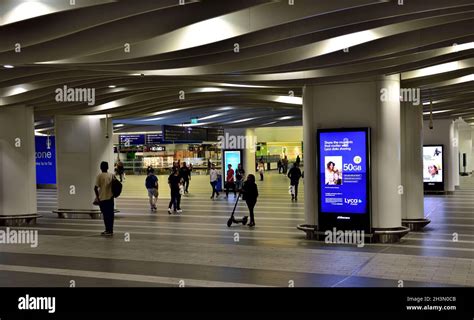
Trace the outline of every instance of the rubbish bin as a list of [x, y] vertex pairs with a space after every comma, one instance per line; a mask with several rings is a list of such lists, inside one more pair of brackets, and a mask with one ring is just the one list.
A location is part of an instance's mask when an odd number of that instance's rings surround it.
[[223, 188], [222, 183], [222, 175], [218, 175], [216, 190], [219, 192], [221, 192]]

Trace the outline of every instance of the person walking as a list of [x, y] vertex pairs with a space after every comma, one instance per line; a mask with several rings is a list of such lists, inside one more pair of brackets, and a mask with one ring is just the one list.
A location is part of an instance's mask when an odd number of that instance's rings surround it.
[[179, 172], [184, 184], [184, 193], [188, 193], [189, 184], [190, 176], [190, 171], [188, 167], [187, 166], [186, 162], [183, 162], [182, 167], [178, 170], [180, 170]]
[[264, 168], [264, 164], [263, 159], [261, 159], [258, 165], [258, 171], [260, 175], [260, 181], [263, 181], [264, 179], [264, 173], [265, 169]]
[[98, 204], [103, 217], [105, 227], [105, 231], [100, 234], [103, 236], [113, 236], [114, 214], [114, 198], [112, 190], [112, 180], [116, 179], [113, 173], [108, 173], [109, 166], [107, 162], [103, 161], [100, 165], [101, 173], [97, 175], [95, 183], [94, 191], [96, 196], [94, 203]]
[[299, 155], [297, 155], [296, 162], [299, 168], [301, 160], [301, 159]]
[[278, 173], [281, 174], [282, 170], [282, 162], [280, 158], [277, 163]]
[[301, 169], [300, 171], [299, 165], [296, 161], [293, 166], [289, 171], [287, 176], [290, 178], [290, 185], [292, 189], [294, 189], [292, 193], [292, 201], [297, 201], [299, 180], [302, 176]]
[[239, 162], [237, 170], [235, 172], [235, 176], [236, 180], [235, 183], [235, 187], [237, 190], [237, 192], [240, 192], [242, 188], [244, 180], [245, 180], [245, 171], [242, 166]]
[[286, 174], [287, 174], [288, 170], [288, 162], [289, 162], [287, 157], [285, 154], [283, 161], [282, 160], [283, 168], [283, 173]]
[[169, 204], [168, 213], [172, 215], [172, 207], [174, 208], [174, 212], [179, 214], [183, 212], [182, 211], [180, 207], [181, 195], [180, 190], [180, 186], [182, 183], [182, 179], [178, 171], [175, 167], [172, 174], [168, 177], [168, 183], [170, 187], [171, 199]]
[[211, 165], [210, 174], [210, 183], [212, 188], [212, 192], [211, 199], [214, 199], [214, 197], [219, 197], [219, 193], [216, 188], [217, 187], [218, 179], [218, 174], [219, 174], [215, 167], [215, 163]]
[[247, 225], [250, 227], [255, 227], [254, 209], [257, 202], [258, 195], [258, 188], [255, 182], [255, 177], [253, 174], [249, 174], [246, 181], [244, 182], [242, 190], [243, 198], [246, 202], [250, 215], [250, 223]]
[[234, 193], [234, 198], [236, 195], [236, 189], [234, 180], [235, 178], [234, 176], [235, 174], [231, 164], [228, 164], [228, 168], [226, 178], [225, 190], [226, 194], [226, 198], [228, 198], [229, 190], [229, 189], [233, 189]]
[[154, 169], [150, 168], [147, 173], [147, 176], [145, 180], [145, 185], [148, 192], [149, 201], [150, 205], [150, 210], [156, 212], [157, 210], [156, 203], [158, 199], [158, 179], [154, 173]]
[[122, 182], [123, 182], [124, 176], [124, 164], [119, 160], [116, 165], [117, 173], [117, 174], [119, 177], [119, 181]]

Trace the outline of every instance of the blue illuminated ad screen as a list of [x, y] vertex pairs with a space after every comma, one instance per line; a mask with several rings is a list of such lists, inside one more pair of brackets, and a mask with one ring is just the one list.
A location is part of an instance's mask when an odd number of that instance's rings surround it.
[[370, 163], [369, 154], [369, 128], [363, 128], [361, 129], [350, 129], [318, 130], [318, 158], [319, 168], [318, 172], [319, 194], [319, 209], [321, 213], [336, 214], [362, 215], [368, 214], [370, 209], [369, 180]]
[[222, 173], [224, 177], [226, 176], [228, 167], [228, 164], [231, 164], [234, 171], [237, 169], [239, 163], [242, 163], [242, 151], [240, 150], [224, 150], [224, 166], [223, 171]]
[[56, 161], [55, 140], [55, 136], [35, 136], [35, 148], [36, 170], [36, 183], [39, 185], [52, 185], [56, 184]]

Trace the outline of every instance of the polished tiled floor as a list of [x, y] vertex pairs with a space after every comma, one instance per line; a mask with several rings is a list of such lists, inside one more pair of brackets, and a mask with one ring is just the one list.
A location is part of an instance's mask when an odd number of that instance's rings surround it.
[[[40, 233], [39, 245], [36, 249], [25, 245], [0, 245], [0, 286], [69, 286], [74, 279], [76, 286], [230, 286], [355, 286], [399, 286], [401, 279], [404, 286], [474, 286], [474, 178], [462, 178], [461, 190], [450, 196], [426, 196], [424, 209], [432, 222], [424, 232], [412, 232], [398, 244], [366, 244], [362, 249], [349, 245], [334, 245], [304, 240], [303, 234], [294, 227], [304, 221], [303, 212], [304, 195], [300, 195], [299, 203], [292, 203], [287, 191], [288, 179], [281, 175], [269, 174], [263, 182], [258, 182], [261, 196], [256, 208], [257, 227], [253, 229], [242, 226], [225, 227], [234, 202], [233, 194], [227, 199], [209, 200], [210, 188], [207, 176], [194, 176], [191, 182], [190, 194], [183, 197], [181, 216], [167, 214], [169, 195], [165, 177], [160, 177], [160, 196], [157, 213], [150, 213], [143, 184], [144, 177], [129, 176], [125, 182], [123, 195], [117, 202], [117, 213], [114, 238], [99, 237], [104, 225], [100, 220], [61, 220], [50, 212], [57, 207], [56, 191], [52, 190], [38, 190], [38, 210], [43, 216], [35, 227]], [[240, 203], [237, 210], [237, 216], [247, 214], [245, 205]], [[458, 237], [458, 241], [453, 241], [454, 232]]]

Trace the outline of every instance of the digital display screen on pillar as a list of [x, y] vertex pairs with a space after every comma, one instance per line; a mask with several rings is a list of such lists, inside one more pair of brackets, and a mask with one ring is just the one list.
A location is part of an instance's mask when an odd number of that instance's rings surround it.
[[423, 148], [423, 176], [424, 186], [425, 190], [437, 190], [441, 191], [444, 190], [444, 176], [443, 149], [443, 145], [424, 145]]
[[318, 130], [317, 137], [318, 173], [318, 189], [319, 193], [318, 202], [320, 229], [338, 228], [344, 230], [370, 230], [370, 128], [356, 128], [354, 129], [324, 129]]
[[56, 163], [55, 140], [55, 136], [35, 136], [35, 148], [36, 170], [36, 183], [40, 185], [51, 185], [56, 184]]
[[224, 159], [224, 166], [222, 174], [223, 174], [223, 182], [225, 181], [225, 177], [227, 176], [228, 165], [231, 164], [234, 171], [234, 173], [237, 168], [239, 163], [243, 165], [242, 160], [242, 150], [225, 150], [223, 151]]

